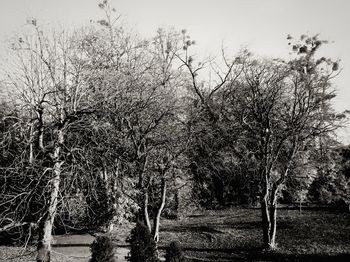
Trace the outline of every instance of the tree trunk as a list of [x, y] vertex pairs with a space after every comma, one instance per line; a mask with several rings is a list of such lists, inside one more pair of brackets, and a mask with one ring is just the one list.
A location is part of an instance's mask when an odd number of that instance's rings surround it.
[[62, 129], [58, 129], [58, 139], [57, 143], [55, 147], [54, 154], [53, 158], [55, 163], [53, 169], [54, 175], [50, 182], [51, 184], [51, 190], [50, 197], [47, 210], [39, 225], [39, 239], [37, 248], [38, 252], [37, 257], [37, 262], [50, 262], [51, 244], [52, 234], [52, 230], [57, 208], [57, 203], [59, 191], [61, 176], [61, 166], [64, 162], [60, 160], [60, 155], [61, 147], [64, 141], [64, 134]]
[[277, 219], [277, 196], [278, 188], [279, 187], [275, 186], [271, 189], [270, 193], [269, 190], [265, 191], [264, 197], [263, 198], [261, 202], [262, 220], [263, 232], [263, 236], [264, 248], [271, 249], [275, 249], [276, 247], [276, 241]]
[[263, 237], [264, 247], [267, 248], [270, 241], [269, 237], [270, 227], [270, 217], [268, 201], [269, 201], [269, 185], [270, 187], [269, 178], [269, 174], [266, 169], [266, 164], [262, 170], [263, 185], [263, 190], [261, 196], [261, 209], [262, 221]]
[[278, 190], [277, 186], [276, 189], [272, 190], [271, 194], [270, 207], [269, 206], [270, 212], [270, 233], [269, 237], [270, 241], [269, 246], [270, 249], [275, 249], [276, 247], [276, 238], [277, 220], [277, 188]]
[[[148, 185], [144, 185], [144, 176], [146, 169], [148, 161], [148, 155], [145, 153], [137, 153], [143, 157], [139, 157], [138, 175], [138, 179], [137, 188], [139, 191], [139, 198], [141, 209], [138, 215], [138, 220], [143, 221], [146, 226], [149, 230], [149, 232], [152, 232], [151, 224], [148, 210], [149, 200], [148, 189]], [[147, 184], [151, 183], [150, 179]]]
[[148, 195], [147, 188], [146, 191], [144, 194], [143, 212], [143, 219], [150, 233], [151, 231], [152, 233], [151, 229], [151, 226], [148, 210], [149, 196]]
[[44, 219], [43, 223], [40, 223], [39, 234], [38, 250], [37, 261], [40, 262], [49, 262], [50, 260], [52, 232], [52, 229], [56, 212], [57, 202], [60, 180], [60, 170], [55, 170], [54, 180], [52, 184], [53, 188], [51, 193], [50, 200], [49, 208], [46, 215], [43, 219]]
[[138, 157], [139, 161], [138, 174], [139, 176], [138, 181], [138, 185], [137, 185], [139, 189], [141, 189], [143, 188], [144, 176], [147, 166], [148, 162], [148, 157], [147, 153], [142, 153], [144, 154], [138, 153], [142, 155], [143, 156]]
[[153, 239], [154, 237], [155, 242], [158, 242], [159, 240], [159, 232], [160, 220], [161, 214], [164, 208], [166, 199], [166, 182], [164, 177], [162, 177], [162, 181], [161, 186], [162, 186], [161, 191], [161, 202], [159, 206], [155, 217], [154, 218]]
[[36, 111], [38, 119], [38, 148], [43, 151], [44, 149], [44, 138], [43, 140], [44, 135], [44, 131], [43, 116], [43, 108], [40, 106]]
[[268, 202], [268, 194], [266, 194], [262, 197], [261, 204], [262, 221], [263, 237], [264, 247], [267, 248], [269, 247], [270, 239], [270, 228], [271, 230], [270, 216]]
[[33, 121], [30, 125], [29, 146], [29, 163], [32, 164], [33, 164], [34, 156], [34, 123]]
[[119, 200], [118, 185], [117, 183], [119, 176], [120, 161], [118, 159], [117, 161], [117, 167], [111, 182], [111, 196], [112, 208], [113, 216], [108, 226], [108, 232], [112, 232], [114, 228], [114, 224], [116, 221], [118, 216], [117, 211], [118, 213], [118, 198]]

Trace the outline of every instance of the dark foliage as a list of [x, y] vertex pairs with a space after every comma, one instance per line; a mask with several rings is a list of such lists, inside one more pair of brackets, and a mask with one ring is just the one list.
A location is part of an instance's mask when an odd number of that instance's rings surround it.
[[257, 201], [256, 197], [258, 189], [258, 181], [252, 168], [251, 157], [247, 154], [249, 145], [245, 148], [240, 148], [243, 144], [238, 147], [239, 135], [242, 131], [237, 131], [235, 126], [231, 125], [224, 116], [218, 117], [222, 113], [218, 109], [221, 105], [229, 106], [229, 96], [218, 92], [210, 102], [212, 107], [210, 110], [214, 111], [217, 117], [213, 117], [208, 111], [207, 107], [199, 106], [195, 102], [191, 104], [192, 108], [189, 112], [190, 116], [190, 131], [189, 135], [191, 144], [187, 151], [188, 157], [191, 163], [189, 167], [194, 179], [193, 193], [198, 200], [200, 205], [206, 208], [220, 208], [238, 204], [255, 205]]
[[166, 262], [181, 262], [185, 261], [185, 256], [184, 258], [183, 252], [181, 248], [180, 243], [173, 241], [175, 242], [171, 242], [168, 249], [167, 248], [165, 259]]
[[318, 202], [325, 204], [330, 204], [332, 208], [338, 209], [341, 211], [347, 211], [349, 206], [350, 180], [348, 176], [349, 162], [349, 158], [348, 147], [339, 146], [328, 150], [326, 154], [317, 162], [317, 176], [311, 184], [308, 192], [308, 196], [311, 201]]
[[157, 249], [156, 244], [151, 235], [151, 234], [146, 226], [139, 222], [137, 222], [135, 228], [131, 232], [130, 236], [127, 240], [131, 246], [130, 251], [130, 255], [127, 261], [134, 262], [159, 262], [157, 255]]
[[92, 255], [90, 262], [114, 262], [116, 261], [114, 257], [115, 256], [114, 252], [114, 248], [112, 240], [107, 236], [98, 236], [95, 240], [91, 245], [90, 247]]

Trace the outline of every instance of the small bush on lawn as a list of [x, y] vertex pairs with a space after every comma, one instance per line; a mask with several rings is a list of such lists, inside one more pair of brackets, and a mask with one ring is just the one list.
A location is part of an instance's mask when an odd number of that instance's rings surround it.
[[113, 242], [112, 241], [108, 236], [98, 236], [91, 245], [90, 247], [92, 255], [90, 262], [116, 262], [115, 258]]
[[166, 251], [165, 261], [168, 262], [184, 262], [185, 260], [183, 253], [183, 252], [179, 243], [174, 241], [173, 243], [172, 241]]
[[135, 228], [131, 232], [130, 236], [127, 241], [131, 244], [128, 261], [133, 262], [159, 262], [157, 255], [157, 251], [156, 244], [151, 235], [151, 234], [146, 226], [139, 222], [137, 222]]

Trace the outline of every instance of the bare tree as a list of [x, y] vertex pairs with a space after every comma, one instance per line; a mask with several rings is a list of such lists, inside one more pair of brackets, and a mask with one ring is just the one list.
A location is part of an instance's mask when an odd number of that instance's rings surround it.
[[[217, 74], [218, 82], [213, 86], [206, 87], [198, 81], [198, 72], [202, 69], [202, 65], [195, 67], [192, 59], [187, 56], [178, 58], [188, 70], [192, 85], [193, 92], [198, 99], [203, 110], [211, 117], [212, 129], [221, 128], [218, 124], [222, 120], [221, 126], [235, 133], [227, 137], [227, 141], [231, 146], [232, 154], [236, 156], [244, 155], [254, 167], [254, 173], [258, 174], [260, 181], [260, 197], [264, 237], [264, 243], [267, 248], [276, 248], [276, 217], [278, 192], [296, 161], [307, 148], [314, 144], [315, 139], [331, 133], [339, 126], [342, 116], [335, 113], [332, 108], [330, 101], [335, 95], [331, 87], [330, 80], [337, 75], [338, 63], [326, 58], [315, 58], [317, 49], [326, 41], [319, 40], [317, 36], [313, 37], [302, 36], [300, 43], [294, 45], [293, 49], [297, 54], [296, 58], [288, 62], [270, 59], [260, 60], [252, 58], [249, 52], [245, 51], [230, 62], [223, 54], [224, 64], [228, 70], [223, 72], [212, 67]], [[189, 47], [185, 41], [185, 50]], [[226, 132], [218, 132], [222, 135]]]
[[64, 169], [65, 158], [67, 153], [65, 139], [69, 128], [83, 115], [93, 113], [91, 106], [95, 104], [91, 99], [90, 93], [82, 75], [84, 65], [82, 61], [83, 55], [79, 50], [75, 36], [64, 32], [60, 33], [45, 34], [37, 24], [36, 19], [31, 22], [32, 34], [18, 39], [18, 43], [14, 44], [13, 48], [16, 56], [14, 70], [9, 73], [9, 83], [16, 88], [21, 105], [29, 111], [28, 116], [31, 120], [29, 127], [29, 141], [28, 162], [30, 166], [35, 166], [47, 185], [42, 187], [42, 194], [45, 198], [45, 207], [38, 221], [39, 231], [38, 253], [37, 261], [49, 261], [50, 259], [52, 229], [57, 210], [58, 201], [63, 172], [68, 172], [68, 168]]
[[244, 74], [231, 85], [235, 90], [233, 99], [237, 105], [237, 121], [241, 122], [243, 142], [248, 142], [251, 153], [255, 160], [258, 174], [261, 180], [261, 203], [264, 243], [266, 248], [276, 248], [276, 238], [277, 200], [279, 190], [299, 156], [314, 142], [316, 138], [332, 132], [338, 127], [342, 116], [335, 113], [332, 108], [330, 101], [335, 96], [330, 84], [330, 79], [335, 76], [334, 64], [330, 60], [314, 58], [314, 53], [322, 43], [316, 36], [305, 39], [306, 44], [301, 46], [297, 50], [301, 56], [287, 63], [283, 61], [259, 61], [253, 58], [244, 70]]
[[[88, 63], [94, 73], [90, 75], [88, 80], [96, 87], [96, 93], [104, 102], [100, 104], [99, 110], [104, 113], [99, 116], [97, 127], [108, 131], [109, 136], [104, 148], [111, 152], [108, 158], [104, 158], [105, 163], [101, 163], [102, 171], [104, 166], [112, 167], [119, 162], [118, 172], [113, 172], [110, 168], [105, 169], [105, 181], [111, 181], [126, 194], [127, 184], [120, 181], [129, 181], [137, 190], [136, 195], [128, 195], [140, 208], [139, 217], [153, 234], [155, 239], [159, 239], [159, 223], [161, 214], [165, 204], [166, 194], [166, 181], [168, 172], [172, 169], [171, 161], [174, 161], [175, 152], [171, 152], [172, 156], [165, 163], [157, 152], [162, 152], [169, 147], [169, 140], [179, 131], [177, 126], [182, 124], [177, 119], [181, 106], [181, 94], [184, 83], [180, 73], [174, 65], [176, 54], [182, 48], [179, 44], [180, 33], [159, 29], [155, 37], [147, 41], [138, 38], [127, 34], [113, 23], [110, 15], [108, 3], [104, 3], [99, 6], [108, 13], [107, 19], [99, 22], [102, 27], [100, 31], [89, 34], [84, 42]], [[153, 186], [160, 186], [160, 199], [157, 211], [151, 212], [154, 216], [154, 225], [152, 230], [149, 208], [152, 204], [153, 198], [149, 197], [149, 192]], [[115, 190], [109, 190], [111, 198], [116, 194]]]

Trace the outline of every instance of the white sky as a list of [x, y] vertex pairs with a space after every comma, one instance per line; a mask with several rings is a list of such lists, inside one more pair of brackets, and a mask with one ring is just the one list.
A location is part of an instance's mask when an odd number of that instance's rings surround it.
[[[287, 57], [289, 51], [286, 38], [287, 34], [297, 37], [305, 33], [312, 35], [319, 33], [321, 38], [333, 41], [328, 47], [323, 49], [323, 54], [341, 60], [342, 73], [334, 82], [338, 92], [335, 106], [337, 110], [342, 111], [350, 108], [350, 90], [348, 86], [350, 79], [350, 0], [171, 0], [109, 0], [110, 4], [122, 15], [122, 20], [141, 35], [150, 36], [160, 27], [173, 27], [180, 30], [186, 28], [192, 39], [196, 40], [198, 52], [204, 56], [218, 54], [222, 45], [234, 52], [245, 46], [258, 55], [275, 57], [280, 56]], [[95, 20], [104, 17], [97, 5], [99, 1], [95, 0], [0, 0], [0, 54], [5, 51], [4, 43], [13, 35], [23, 30], [27, 18], [34, 17], [38, 19], [40, 23], [64, 27], [77, 27], [88, 24], [91, 18]], [[338, 133], [345, 143], [350, 143], [350, 129]]]

